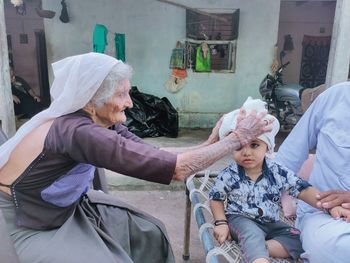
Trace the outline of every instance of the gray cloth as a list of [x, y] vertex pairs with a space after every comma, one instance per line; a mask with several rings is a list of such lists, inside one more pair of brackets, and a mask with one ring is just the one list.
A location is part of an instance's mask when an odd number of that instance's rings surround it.
[[175, 261], [163, 224], [157, 219], [134, 208], [112, 196], [96, 191], [91, 191], [81, 199], [73, 214], [61, 227], [51, 230], [39, 231], [15, 225], [15, 214], [11, 196], [7, 195], [0, 191], [0, 208], [4, 214], [7, 227], [15, 246], [18, 255], [21, 263], [74, 263], [83, 262], [88, 263], [100, 262], [106, 263], [113, 262], [171, 263]]
[[252, 262], [259, 258], [269, 258], [269, 253], [264, 240], [268, 240], [272, 239], [278, 241], [286, 250], [294, 260], [298, 259], [303, 251], [301, 244], [299, 230], [288, 225], [280, 221], [267, 223], [266, 222], [262, 223], [256, 220], [240, 215], [229, 215], [227, 216], [229, 223], [230, 231], [232, 236], [239, 244], [243, 253], [243, 262]]
[[6, 223], [3, 217], [3, 215], [1, 209], [0, 210], [0, 257], [2, 261], [2, 262], [11, 263], [19, 263], [19, 260], [16, 253], [13, 245], [12, 240], [10, 240], [9, 234], [6, 227]]

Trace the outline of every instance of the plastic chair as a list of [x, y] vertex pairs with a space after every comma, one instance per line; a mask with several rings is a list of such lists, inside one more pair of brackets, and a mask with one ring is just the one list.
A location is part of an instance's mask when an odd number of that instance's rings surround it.
[[300, 94], [301, 101], [301, 105], [303, 113], [305, 113], [308, 108], [316, 98], [319, 95], [324, 91], [326, 90], [326, 88], [325, 84], [322, 84], [318, 86], [313, 88], [306, 88], [301, 91], [301, 96]]

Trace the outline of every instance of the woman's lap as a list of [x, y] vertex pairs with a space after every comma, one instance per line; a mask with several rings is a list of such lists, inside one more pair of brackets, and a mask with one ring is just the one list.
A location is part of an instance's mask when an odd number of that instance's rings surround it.
[[58, 229], [43, 231], [34, 230], [23, 228], [18, 228], [14, 223], [15, 216], [13, 207], [11, 212], [10, 207], [1, 207], [5, 214], [8, 228], [15, 245], [17, 253], [21, 261], [25, 263], [44, 262], [56, 263], [61, 262], [71, 263], [76, 262], [167, 262], [175, 262], [171, 248], [166, 237], [166, 233], [163, 235], [159, 227], [154, 224], [152, 220], [148, 220], [148, 216], [138, 211], [134, 214], [132, 208], [118, 207], [111, 204], [120, 202], [113, 197], [107, 196], [103, 198], [111, 199], [105, 204], [99, 202], [98, 204], [91, 202], [86, 196], [77, 207], [73, 215]]
[[[157, 219], [125, 203], [114, 197], [93, 191], [88, 194], [90, 200], [90, 204], [94, 204], [104, 225], [102, 228], [113, 240], [118, 240], [118, 242], [131, 257], [134, 262], [165, 262], [175, 262], [175, 260], [166, 234], [164, 225]], [[103, 200], [104, 198], [108, 198], [108, 200]]]

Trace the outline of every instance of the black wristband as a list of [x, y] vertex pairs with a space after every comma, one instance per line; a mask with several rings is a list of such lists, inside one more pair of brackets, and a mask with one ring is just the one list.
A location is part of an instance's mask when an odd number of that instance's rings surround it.
[[214, 223], [215, 226], [223, 225], [224, 224], [228, 225], [228, 221], [225, 219], [221, 219], [219, 220], [215, 220]]

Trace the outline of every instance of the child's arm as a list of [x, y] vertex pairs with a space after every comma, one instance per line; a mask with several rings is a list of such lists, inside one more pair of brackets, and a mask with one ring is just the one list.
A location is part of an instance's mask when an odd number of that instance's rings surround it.
[[[300, 199], [316, 208], [321, 209], [316, 203], [320, 201], [315, 197], [319, 194], [319, 191], [313, 187], [309, 187], [300, 192], [299, 196], [298, 194], [298, 199]], [[336, 219], [343, 218], [346, 222], [350, 222], [350, 210], [342, 207], [340, 206], [336, 206], [331, 209], [327, 210], [326, 210], [332, 217]]]
[[230, 231], [228, 226], [228, 222], [225, 215], [224, 210], [224, 205], [223, 201], [220, 201], [210, 200], [210, 207], [215, 221], [214, 224], [214, 236], [219, 243], [220, 244], [224, 243], [227, 240], [231, 240]]
[[312, 206], [319, 209], [318, 205], [317, 207], [317, 203], [319, 200], [315, 197], [321, 192], [316, 189], [317, 188], [312, 187], [308, 187], [300, 192], [297, 198], [302, 200]]

